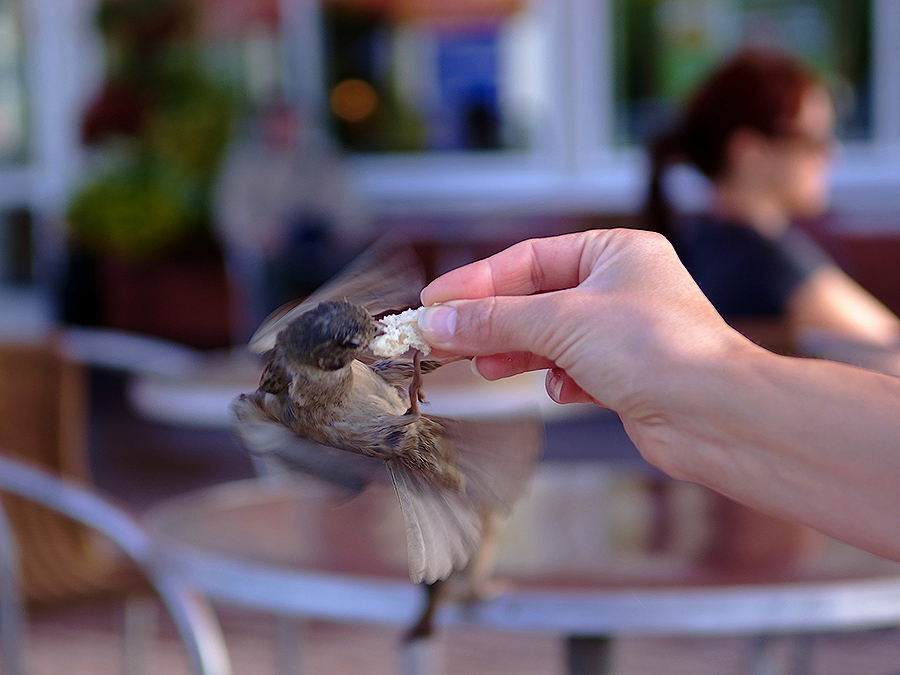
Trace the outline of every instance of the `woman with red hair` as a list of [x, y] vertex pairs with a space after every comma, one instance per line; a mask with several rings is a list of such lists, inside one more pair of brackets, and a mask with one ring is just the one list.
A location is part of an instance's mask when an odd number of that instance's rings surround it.
[[[834, 113], [829, 94], [823, 83], [796, 58], [774, 51], [744, 50], [719, 67], [694, 93], [678, 126], [651, 147], [652, 171], [646, 213], [649, 227], [669, 237], [687, 269], [721, 315], [745, 335], [775, 351], [808, 353], [837, 358], [851, 349], [856, 354], [862, 346], [879, 350], [876, 360], [859, 364], [893, 372], [900, 361], [889, 349], [900, 344], [900, 320], [845, 274], [810, 237], [793, 224], [794, 218], [820, 216], [828, 206], [828, 175], [834, 148]], [[758, 513], [723, 497], [710, 501], [715, 514], [707, 556], [721, 564], [757, 567], [788, 561], [815, 550], [820, 537], [805, 528]], [[708, 213], [686, 218], [675, 218], [664, 189], [665, 170], [675, 162], [689, 163], [709, 179], [711, 195]]]
[[[657, 140], [651, 148], [652, 170], [646, 213], [649, 228], [665, 234], [673, 243], [687, 268], [719, 312], [737, 327], [777, 325], [783, 334], [771, 347], [797, 349], [796, 340], [801, 332], [816, 329], [887, 347], [899, 344], [900, 324], [896, 316], [842, 272], [812, 240], [792, 224], [796, 218], [822, 215], [828, 206], [828, 175], [834, 148], [834, 112], [829, 94], [822, 81], [791, 55], [767, 50], [751, 49], [741, 51], [716, 70], [694, 93], [677, 128]], [[711, 181], [711, 202], [707, 214], [677, 220], [666, 196], [663, 179], [667, 168], [674, 163], [690, 163]]]

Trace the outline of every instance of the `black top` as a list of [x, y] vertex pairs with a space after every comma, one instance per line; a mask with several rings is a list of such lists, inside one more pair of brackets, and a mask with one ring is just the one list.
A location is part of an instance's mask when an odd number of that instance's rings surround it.
[[777, 238], [766, 238], [749, 227], [734, 222], [718, 221], [710, 217], [700, 217], [680, 225], [674, 244], [684, 264], [717, 310], [725, 317], [771, 317], [785, 314], [790, 295], [816, 270], [831, 261], [827, 254], [805, 233], [793, 227]]

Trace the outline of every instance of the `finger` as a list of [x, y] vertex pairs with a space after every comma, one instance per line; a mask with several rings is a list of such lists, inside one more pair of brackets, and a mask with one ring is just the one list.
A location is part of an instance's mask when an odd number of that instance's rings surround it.
[[578, 284], [591, 266], [585, 262], [585, 251], [606, 237], [608, 233], [601, 231], [591, 231], [521, 242], [493, 256], [451, 271], [432, 281], [421, 293], [422, 304], [427, 305], [458, 299], [473, 299], [499, 295], [526, 295], [572, 287]]
[[543, 370], [553, 366], [552, 362], [544, 358], [525, 352], [509, 352], [509, 353], [480, 356], [475, 359], [475, 368], [481, 376], [488, 380], [495, 380], [537, 370]]
[[558, 403], [562, 404], [571, 403], [590, 403], [602, 405], [587, 393], [570, 377], [563, 371], [555, 368], [548, 370], [545, 382], [546, 389], [551, 398]]
[[427, 355], [427, 359], [435, 359], [440, 360], [454, 358], [458, 358], [464, 355], [461, 355], [455, 352], [446, 351], [436, 348], [432, 348]]
[[554, 302], [555, 293], [526, 297], [493, 297], [476, 300], [462, 300], [427, 308], [420, 313], [418, 320], [420, 329], [426, 341], [439, 351], [471, 356], [486, 356], [511, 352], [526, 352], [553, 360], [553, 333], [560, 327], [556, 318], [561, 310], [560, 303]]

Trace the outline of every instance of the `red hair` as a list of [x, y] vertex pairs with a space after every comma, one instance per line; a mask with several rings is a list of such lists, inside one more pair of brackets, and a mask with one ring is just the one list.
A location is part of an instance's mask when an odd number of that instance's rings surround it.
[[804, 97], [811, 88], [822, 85], [819, 78], [801, 62], [791, 55], [771, 50], [745, 49], [717, 68], [691, 97], [680, 124], [672, 131], [656, 139], [650, 146], [652, 168], [646, 214], [650, 228], [669, 235], [671, 212], [662, 188], [663, 173], [670, 164], [685, 160], [712, 180], [722, 176], [727, 169], [727, 148], [732, 135], [740, 129], [750, 129], [772, 138], [787, 132], [798, 114]]

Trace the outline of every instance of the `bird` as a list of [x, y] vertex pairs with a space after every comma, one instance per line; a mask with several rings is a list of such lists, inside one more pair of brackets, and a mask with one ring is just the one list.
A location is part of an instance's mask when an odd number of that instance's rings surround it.
[[456, 420], [422, 412], [424, 377], [452, 359], [425, 358], [419, 349], [399, 357], [378, 359], [371, 351], [372, 342], [383, 330], [377, 318], [417, 306], [422, 280], [409, 248], [379, 243], [337, 278], [297, 305], [277, 311], [264, 322], [249, 342], [250, 350], [263, 354], [265, 362], [257, 391], [239, 395], [232, 404], [238, 436], [249, 451], [295, 471], [307, 472], [353, 491], [365, 489], [384, 465], [395, 490], [405, 527], [409, 576], [414, 583], [432, 586], [467, 568], [482, 544], [486, 513], [507, 514], [529, 483], [543, 446], [543, 426], [535, 416], [488, 421]]

